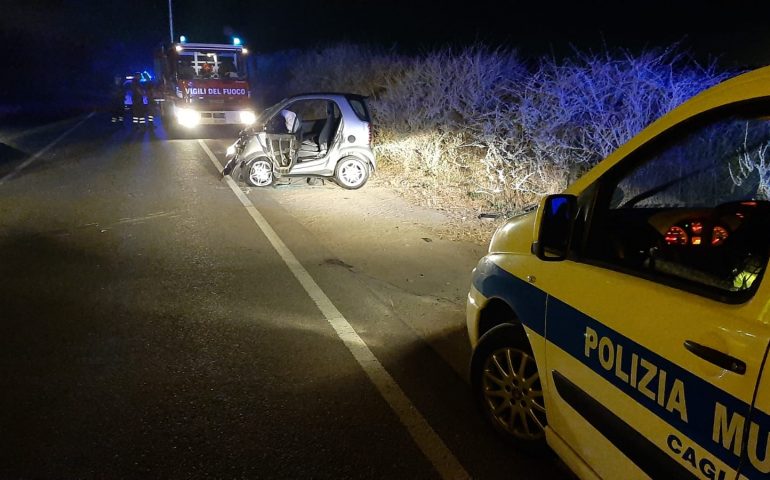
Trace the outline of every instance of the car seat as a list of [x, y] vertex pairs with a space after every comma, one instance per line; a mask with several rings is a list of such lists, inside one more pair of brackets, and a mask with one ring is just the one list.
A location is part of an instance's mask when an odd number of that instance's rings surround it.
[[336, 128], [336, 120], [334, 116], [334, 106], [333, 102], [327, 102], [327, 117], [316, 141], [310, 139], [301, 141], [299, 152], [299, 156], [303, 158], [318, 157], [325, 155], [329, 147], [329, 144], [332, 138], [332, 134]]
[[331, 141], [333, 133], [336, 129], [336, 120], [334, 114], [334, 102], [327, 102], [327, 119], [319, 135], [318, 140], [319, 151], [324, 153], [328, 150], [330, 141]]

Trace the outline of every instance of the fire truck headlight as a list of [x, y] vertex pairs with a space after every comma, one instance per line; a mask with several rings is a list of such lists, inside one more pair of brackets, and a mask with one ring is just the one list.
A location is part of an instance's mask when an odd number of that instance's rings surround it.
[[201, 117], [199, 112], [195, 110], [188, 108], [177, 108], [176, 113], [177, 119], [180, 125], [191, 128], [197, 126], [200, 122]]
[[253, 124], [256, 120], [256, 116], [253, 112], [249, 111], [241, 111], [240, 114], [240, 120], [242, 124], [249, 125]]

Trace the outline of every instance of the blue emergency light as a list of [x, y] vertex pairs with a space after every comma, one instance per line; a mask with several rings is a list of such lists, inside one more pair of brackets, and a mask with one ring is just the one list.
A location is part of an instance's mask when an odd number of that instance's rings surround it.
[[238, 37], [233, 37], [233, 45], [237, 46], [241, 45], [241, 39]]
[[179, 38], [180, 43], [186, 43], [187, 39], [188, 38], [184, 35], [181, 35]]

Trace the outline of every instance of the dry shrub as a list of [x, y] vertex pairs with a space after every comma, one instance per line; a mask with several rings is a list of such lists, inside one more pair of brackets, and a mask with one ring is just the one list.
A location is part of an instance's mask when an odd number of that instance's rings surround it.
[[391, 71], [386, 80], [384, 92], [371, 103], [379, 124], [400, 133], [429, 130], [454, 131], [472, 135], [482, 135], [495, 134], [495, 122], [502, 118], [510, 118], [510, 105], [517, 100], [517, 85], [525, 75], [525, 69], [513, 51], [501, 50], [491, 50], [482, 46], [476, 46], [457, 51], [448, 49], [428, 53], [401, 63], [404, 69], [399, 71]]
[[446, 49], [428, 53], [401, 63], [406, 67], [401, 71], [392, 71], [385, 84], [384, 92], [370, 102], [380, 133], [375, 151], [383, 162], [384, 171], [397, 177], [395, 183], [408, 187], [419, 187], [415, 191], [429, 200], [424, 203], [446, 210], [488, 211], [492, 206], [496, 209], [509, 192], [504, 192], [497, 183], [498, 173], [486, 159], [490, 155], [489, 140], [498, 138], [512, 127], [513, 112], [517, 101], [518, 84], [526, 77], [526, 69], [514, 52], [506, 50], [492, 50], [482, 46], [474, 46], [460, 50]]
[[380, 162], [380, 175], [396, 188], [409, 192], [428, 205], [446, 210], [491, 211], [506, 215], [519, 211], [542, 195], [563, 189], [567, 184], [656, 119], [695, 94], [725, 78], [713, 65], [700, 66], [674, 47], [635, 54], [624, 51], [594, 53], [576, 52], [566, 60], [543, 59], [528, 69], [514, 51], [475, 46], [457, 50], [444, 49], [415, 56], [360, 45], [340, 44], [293, 55], [285, 94], [307, 91], [349, 91], [369, 95], [377, 134], [375, 150]]
[[381, 94], [392, 72], [402, 71], [407, 58], [396, 54], [391, 50], [361, 45], [338, 44], [322, 48], [316, 48], [291, 57], [290, 75], [283, 87], [286, 95], [310, 92], [352, 92], [375, 97]]
[[530, 149], [529, 155], [540, 163], [555, 165], [575, 175], [589, 168], [608, 155], [656, 119], [704, 89], [724, 79], [726, 75], [718, 73], [713, 65], [702, 67], [673, 48], [663, 50], [649, 50], [636, 55], [623, 51], [594, 54], [575, 52], [574, 57], [559, 63], [549, 60], [541, 61], [539, 67], [527, 80], [523, 86], [518, 118]]

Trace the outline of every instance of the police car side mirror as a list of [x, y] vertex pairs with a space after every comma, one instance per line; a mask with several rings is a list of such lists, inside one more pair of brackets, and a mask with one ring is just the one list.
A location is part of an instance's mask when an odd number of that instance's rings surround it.
[[539, 220], [536, 240], [532, 243], [532, 253], [544, 261], [560, 261], [565, 259], [568, 253], [571, 235], [577, 212], [577, 199], [574, 195], [562, 194], [556, 194], [545, 197], [541, 203], [538, 213]]

